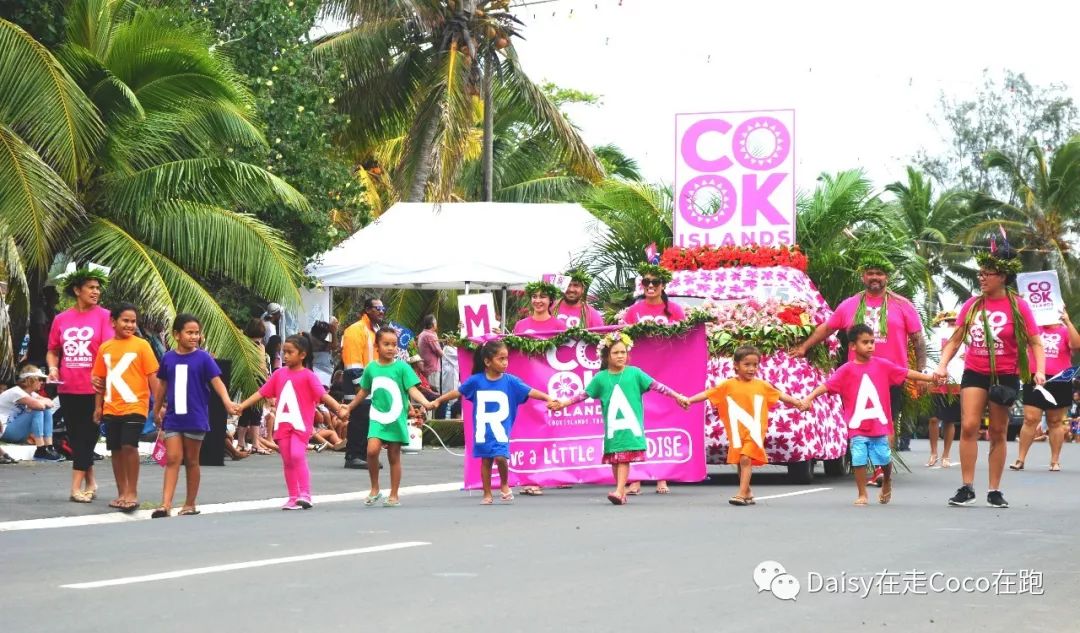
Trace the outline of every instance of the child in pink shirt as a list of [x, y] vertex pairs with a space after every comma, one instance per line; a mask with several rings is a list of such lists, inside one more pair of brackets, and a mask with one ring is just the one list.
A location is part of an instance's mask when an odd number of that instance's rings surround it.
[[908, 379], [932, 383], [933, 376], [912, 371], [874, 354], [876, 339], [874, 331], [866, 324], [857, 324], [848, 331], [849, 344], [855, 353], [855, 358], [842, 366], [808, 396], [807, 403], [826, 392], [839, 394], [849, 431], [851, 463], [854, 470], [858, 493], [855, 506], [867, 506], [867, 463], [883, 468], [884, 478], [878, 502], [886, 505], [891, 500], [891, 455], [889, 439], [892, 428], [892, 416], [889, 387], [901, 385]]
[[318, 377], [311, 369], [312, 362], [311, 341], [307, 335], [294, 335], [287, 338], [282, 347], [283, 357], [283, 366], [275, 371], [259, 390], [234, 409], [233, 414], [237, 415], [263, 398], [276, 400], [274, 438], [278, 444], [283, 463], [284, 474], [289, 496], [283, 510], [311, 509], [310, 474], [306, 458], [307, 445], [314, 429], [315, 406], [320, 402], [340, 413], [345, 409], [325, 391]]

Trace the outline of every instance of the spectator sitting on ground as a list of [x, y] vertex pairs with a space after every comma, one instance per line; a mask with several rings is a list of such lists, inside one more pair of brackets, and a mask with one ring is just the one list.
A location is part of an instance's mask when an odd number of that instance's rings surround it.
[[415, 354], [409, 357], [408, 362], [417, 376], [420, 382], [418, 388], [428, 400], [433, 400], [437, 398], [439, 394], [434, 391], [427, 377], [423, 371], [423, 360], [421, 356]]
[[31, 440], [37, 447], [33, 457], [34, 461], [64, 462], [65, 458], [56, 451], [52, 444], [53, 434], [53, 414], [57, 407], [53, 401], [37, 393], [47, 376], [35, 365], [26, 365], [20, 372], [15, 386], [0, 394], [0, 419], [6, 424], [0, 440], [11, 443], [23, 443]]

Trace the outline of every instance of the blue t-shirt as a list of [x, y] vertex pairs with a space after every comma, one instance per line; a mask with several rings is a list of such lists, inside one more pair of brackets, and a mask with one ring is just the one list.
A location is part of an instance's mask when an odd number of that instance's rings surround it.
[[163, 427], [167, 431], [206, 432], [210, 430], [208, 404], [211, 391], [210, 383], [213, 378], [220, 376], [221, 372], [216, 362], [206, 351], [198, 349], [188, 354], [180, 354], [175, 351], [168, 351], [162, 360], [158, 373], [159, 379], [167, 383], [166, 399], [167, 407]]
[[474, 408], [473, 423], [473, 458], [509, 457], [509, 438], [518, 407], [528, 399], [531, 388], [513, 374], [505, 373], [498, 379], [493, 381], [487, 378], [485, 373], [481, 372], [469, 377], [458, 389], [462, 396], [472, 402]]

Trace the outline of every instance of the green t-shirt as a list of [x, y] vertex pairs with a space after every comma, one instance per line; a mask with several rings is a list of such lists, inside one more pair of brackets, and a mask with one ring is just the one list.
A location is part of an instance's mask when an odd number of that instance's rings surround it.
[[366, 366], [360, 381], [360, 387], [368, 393], [372, 403], [370, 414], [369, 438], [378, 438], [385, 442], [408, 443], [408, 431], [407, 424], [409, 399], [408, 388], [418, 385], [420, 381], [413, 368], [399, 359], [388, 365], [382, 365], [377, 361], [373, 361]]
[[626, 366], [620, 374], [612, 374], [608, 369], [599, 373], [590, 381], [585, 390], [591, 398], [600, 398], [605, 425], [604, 446], [604, 454], [621, 452], [646, 450], [642, 401], [643, 393], [648, 390], [653, 381], [651, 377], [636, 367]]

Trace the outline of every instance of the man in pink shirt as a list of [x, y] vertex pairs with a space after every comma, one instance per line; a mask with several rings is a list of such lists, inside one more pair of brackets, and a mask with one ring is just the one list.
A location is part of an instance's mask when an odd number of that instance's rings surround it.
[[[913, 347], [916, 359], [916, 370], [923, 370], [926, 366], [927, 356], [922, 324], [918, 314], [911, 302], [887, 289], [888, 277], [895, 268], [889, 260], [877, 253], [870, 253], [861, 260], [859, 268], [865, 290], [841, 302], [828, 321], [818, 326], [809, 338], [791, 352], [794, 357], [804, 357], [811, 346], [821, 342], [837, 330], [846, 331], [856, 324], [864, 324], [871, 328], [875, 335], [874, 356], [888, 360], [904, 368], [908, 368], [908, 344]], [[903, 387], [895, 385], [890, 388], [890, 405], [894, 422], [903, 405]], [[881, 474], [876, 472], [872, 483], [880, 486]], [[848, 361], [852, 360], [855, 354], [853, 346], [849, 344]]]
[[567, 328], [580, 327], [587, 328], [602, 327], [604, 323], [602, 314], [587, 303], [586, 294], [592, 278], [581, 268], [575, 268], [565, 273], [571, 280], [563, 296], [557, 303], [554, 311], [557, 319], [565, 323]]

